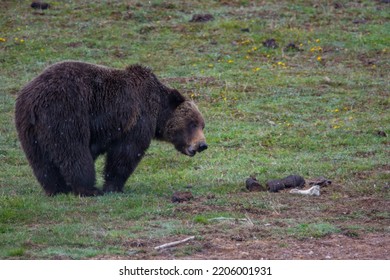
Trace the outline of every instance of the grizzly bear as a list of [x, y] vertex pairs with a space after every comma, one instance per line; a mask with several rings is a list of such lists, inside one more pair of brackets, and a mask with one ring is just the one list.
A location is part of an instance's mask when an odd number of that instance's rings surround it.
[[[37, 77], [28, 83], [19, 93], [16, 101], [15, 116], [16, 127], [21, 145], [37, 179], [48, 196], [70, 192], [83, 196], [93, 196], [100, 195], [104, 192], [122, 192], [125, 183], [143, 157], [150, 144], [152, 139], [162, 140], [172, 143], [177, 150], [188, 156], [192, 156], [208, 148], [203, 131], [205, 124], [202, 115], [195, 104], [177, 91], [166, 86], [160, 82], [150, 69], [139, 65], [132, 65], [124, 69], [117, 69], [76, 61], [64, 61], [48, 67]], [[98, 155], [106, 154], [103, 192], [95, 187], [95, 173], [94, 162]]]

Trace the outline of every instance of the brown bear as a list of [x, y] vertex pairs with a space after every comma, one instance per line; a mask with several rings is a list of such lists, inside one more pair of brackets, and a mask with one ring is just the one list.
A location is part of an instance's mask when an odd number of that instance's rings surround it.
[[95, 187], [95, 176], [94, 161], [100, 154], [106, 154], [103, 192], [122, 192], [125, 182], [135, 169], [153, 139], [167, 141], [173, 144], [177, 150], [188, 156], [193, 156], [207, 148], [203, 130], [205, 125], [204, 120], [196, 105], [177, 91], [162, 84], [148, 68], [138, 65], [132, 65], [123, 70], [75, 61], [64, 61], [48, 67], [37, 77], [28, 83], [19, 93], [16, 101], [15, 116], [16, 127], [22, 147], [37, 179], [49, 196], [69, 192], [83, 196], [100, 195], [104, 193]]

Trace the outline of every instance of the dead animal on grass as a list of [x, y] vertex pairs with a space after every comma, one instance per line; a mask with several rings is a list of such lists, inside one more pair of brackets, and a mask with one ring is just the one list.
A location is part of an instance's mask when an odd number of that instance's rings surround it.
[[310, 180], [309, 179], [308, 184], [312, 186], [315, 185], [319, 185], [321, 187], [327, 186], [332, 184], [332, 181], [326, 178], [321, 176], [322, 177], [320, 177], [313, 179]]
[[305, 181], [303, 177], [299, 175], [291, 175], [281, 179], [267, 181], [267, 187], [270, 192], [277, 192], [286, 188], [301, 188], [305, 185]]
[[265, 191], [265, 188], [258, 182], [256, 178], [252, 177], [251, 177], [246, 180], [246, 187], [250, 192], [254, 192]]
[[320, 186], [316, 185], [306, 190], [294, 189], [290, 190], [290, 193], [295, 194], [307, 195], [312, 196], [319, 196], [320, 194]]

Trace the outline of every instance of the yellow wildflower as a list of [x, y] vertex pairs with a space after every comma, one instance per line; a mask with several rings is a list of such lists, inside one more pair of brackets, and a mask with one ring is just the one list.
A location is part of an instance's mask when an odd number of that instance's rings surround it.
[[317, 52], [315, 51], [322, 52], [322, 47], [318, 46], [314, 46], [316, 47], [313, 47], [309, 50], [312, 52]]

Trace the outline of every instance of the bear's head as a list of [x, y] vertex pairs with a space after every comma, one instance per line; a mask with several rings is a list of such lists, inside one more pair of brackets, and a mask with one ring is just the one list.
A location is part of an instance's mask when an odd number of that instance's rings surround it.
[[173, 97], [171, 103], [176, 103], [173, 107], [173, 111], [170, 117], [167, 121], [164, 131], [164, 138], [173, 144], [177, 150], [188, 156], [194, 156], [197, 152], [201, 152], [208, 148], [203, 131], [205, 126], [205, 122], [202, 115], [194, 102], [186, 99], [177, 91], [173, 89], [172, 95]]

